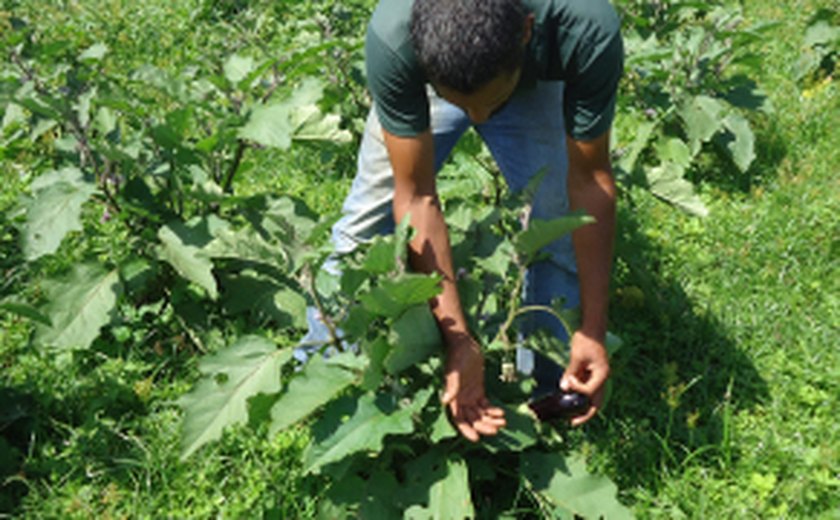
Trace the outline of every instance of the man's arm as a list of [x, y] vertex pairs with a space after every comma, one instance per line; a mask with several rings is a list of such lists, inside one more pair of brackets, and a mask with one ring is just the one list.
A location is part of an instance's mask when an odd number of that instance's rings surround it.
[[395, 189], [393, 205], [395, 220], [399, 223], [407, 212], [416, 233], [409, 245], [409, 257], [413, 270], [426, 273], [438, 272], [442, 277], [442, 292], [430, 304], [447, 346], [444, 405], [448, 406], [454, 423], [463, 436], [472, 441], [477, 441], [480, 435], [494, 435], [505, 423], [502, 410], [491, 406], [486, 398], [484, 388], [484, 360], [478, 344], [469, 332], [456, 287], [448, 232], [437, 195], [434, 168], [434, 142], [431, 132], [427, 131], [415, 137], [401, 137], [382, 131], [394, 174]]
[[570, 361], [562, 380], [561, 387], [566, 390], [570, 389], [589, 395], [592, 405], [586, 414], [573, 420], [572, 425], [582, 424], [594, 416], [603, 403], [604, 384], [609, 375], [610, 368], [605, 346], [608, 306], [608, 295], [615, 225], [616, 190], [609, 157], [609, 131], [591, 141], [579, 141], [567, 136], [567, 145], [569, 161], [568, 182], [568, 193], [571, 210], [582, 210], [596, 218], [596, 222], [578, 229], [573, 234], [581, 297], [582, 326], [573, 334], [570, 345]]

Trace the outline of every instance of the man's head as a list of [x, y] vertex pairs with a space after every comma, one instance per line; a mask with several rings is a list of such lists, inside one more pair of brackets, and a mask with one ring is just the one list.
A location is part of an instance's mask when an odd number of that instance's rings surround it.
[[467, 96], [474, 94], [500, 78], [517, 78], [523, 59], [525, 44], [530, 37], [530, 20], [521, 0], [415, 0], [411, 17], [411, 37], [418, 60], [435, 87]]

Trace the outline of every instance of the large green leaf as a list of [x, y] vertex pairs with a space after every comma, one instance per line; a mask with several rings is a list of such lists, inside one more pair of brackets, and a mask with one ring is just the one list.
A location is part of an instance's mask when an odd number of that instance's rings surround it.
[[722, 115], [725, 111], [725, 106], [722, 101], [708, 96], [698, 95], [692, 99], [682, 107], [679, 113], [685, 124], [685, 130], [688, 136], [692, 156], [700, 150], [702, 143], [707, 142], [722, 126]]
[[538, 435], [534, 423], [534, 419], [530, 416], [515, 410], [505, 407], [505, 412], [506, 426], [499, 431], [496, 435], [485, 438], [482, 442], [482, 446], [492, 452], [503, 451], [521, 451], [537, 443]]
[[390, 373], [395, 374], [424, 360], [435, 352], [440, 352], [442, 340], [438, 326], [427, 304], [423, 303], [410, 308], [393, 323], [390, 339], [393, 348], [384, 361], [384, 367]]
[[220, 438], [224, 428], [236, 424], [244, 424], [248, 418], [248, 399], [258, 395], [277, 393], [281, 388], [281, 368], [292, 356], [292, 349], [278, 350], [274, 344], [267, 339], [247, 335], [229, 347], [202, 360], [198, 367], [204, 376], [190, 393], [182, 397], [179, 402], [184, 411], [182, 442], [182, 458], [186, 458], [207, 442]]
[[425, 302], [440, 293], [440, 277], [435, 275], [427, 275], [412, 273], [404, 273], [391, 280], [383, 281], [380, 286], [361, 296], [360, 300], [365, 308], [372, 313], [388, 317], [396, 317], [402, 314], [405, 310], [414, 305]]
[[475, 510], [471, 499], [468, 470], [466, 463], [458, 454], [451, 453], [441, 460], [435, 460], [431, 466], [427, 467], [410, 467], [406, 473], [439, 476], [431, 484], [428, 489], [428, 508], [417, 505], [409, 507], [405, 512], [404, 519], [423, 520], [468, 519], [475, 518]]
[[304, 468], [306, 472], [318, 472], [322, 466], [338, 461], [349, 455], [364, 451], [378, 451], [382, 448], [385, 436], [392, 434], [408, 434], [414, 430], [413, 416], [423, 408], [432, 394], [432, 390], [428, 389], [419, 392], [407, 406], [398, 408], [391, 395], [378, 395], [366, 394], [359, 398], [355, 413], [329, 436], [321, 442], [310, 444], [304, 456]]
[[684, 169], [678, 164], [667, 162], [658, 166], [646, 169], [647, 179], [651, 192], [656, 196], [692, 214], [703, 217], [708, 216], [708, 210], [695, 191], [694, 186], [688, 181], [683, 178]]
[[355, 373], [346, 369], [342, 362], [345, 357], [356, 356], [352, 353], [344, 353], [329, 359], [325, 359], [318, 355], [313, 356], [301, 372], [290, 382], [287, 390], [274, 405], [271, 411], [271, 420], [270, 431], [272, 435], [300, 421], [331, 400], [343, 390], [352, 384], [357, 377]]
[[27, 218], [23, 233], [23, 248], [26, 259], [30, 261], [56, 251], [68, 232], [82, 230], [80, 215], [82, 206], [97, 189], [93, 184], [85, 181], [82, 172], [73, 166], [44, 174], [34, 180], [31, 187], [34, 196], [27, 209]]
[[582, 226], [596, 221], [593, 217], [586, 215], [570, 215], [550, 220], [535, 219], [530, 221], [527, 229], [515, 237], [514, 244], [517, 252], [530, 262], [539, 250], [565, 235]]
[[732, 112], [724, 119], [723, 123], [727, 130], [733, 134], [734, 140], [728, 143], [727, 146], [736, 165], [742, 172], [746, 172], [755, 157], [754, 144], [755, 146], [755, 138], [749, 123], [746, 118], [736, 112]]
[[210, 236], [207, 230], [200, 225], [188, 225], [178, 221], [174, 221], [159, 228], [158, 235], [162, 245], [158, 248], [158, 256], [163, 260], [169, 263], [180, 275], [206, 289], [212, 299], [216, 299], [218, 292], [216, 281], [212, 273], [213, 264], [209, 258], [202, 253], [202, 249], [210, 240]]
[[323, 93], [323, 86], [316, 78], [308, 78], [286, 100], [265, 105], [260, 105], [253, 109], [246, 124], [239, 131], [239, 137], [253, 141], [262, 145], [284, 149], [289, 147], [296, 131], [300, 130], [312, 117], [312, 107], [317, 111], [315, 104], [321, 97]]
[[81, 264], [75, 268], [68, 278], [49, 284], [47, 288], [48, 303], [44, 310], [53, 326], [38, 326], [36, 338], [40, 344], [66, 348], [80, 347], [87, 348], [99, 334], [100, 328], [109, 322], [121, 290], [118, 270], [107, 271], [98, 265], [92, 264]]
[[571, 457], [567, 459], [557, 453], [545, 453], [532, 451], [521, 454], [520, 472], [530, 484], [534, 492], [538, 493], [556, 507], [560, 515], [571, 518], [574, 514], [585, 518], [603, 518], [607, 520], [633, 518], [632, 512], [616, 499], [617, 486], [606, 477], [593, 475], [587, 471], [585, 461], [579, 457]]

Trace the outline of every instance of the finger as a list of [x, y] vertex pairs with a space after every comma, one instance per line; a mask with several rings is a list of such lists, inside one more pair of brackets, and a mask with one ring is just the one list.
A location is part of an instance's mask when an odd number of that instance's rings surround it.
[[591, 406], [585, 415], [579, 416], [572, 419], [571, 424], [574, 427], [580, 426], [588, 421], [597, 414], [598, 408], [595, 406]]
[[447, 405], [452, 403], [458, 393], [459, 389], [459, 381], [458, 376], [453, 374], [446, 377], [445, 380], [445, 389], [441, 399], [442, 404]]
[[501, 408], [490, 405], [492, 404], [485, 398], [480, 401], [480, 405], [482, 409], [482, 414], [490, 417], [499, 418], [504, 418], [504, 410]]
[[485, 420], [475, 422], [472, 426], [477, 432], [482, 435], [495, 435], [501, 427], [500, 425], [489, 422]]
[[561, 382], [561, 388], [566, 392], [573, 391], [589, 395], [589, 393], [586, 389], [586, 385], [583, 384], [573, 373], [568, 373], [563, 376], [563, 380]]
[[473, 428], [471, 424], [462, 417], [454, 418], [454, 423], [457, 429], [463, 437], [472, 442], [477, 442], [479, 439], [479, 433]]

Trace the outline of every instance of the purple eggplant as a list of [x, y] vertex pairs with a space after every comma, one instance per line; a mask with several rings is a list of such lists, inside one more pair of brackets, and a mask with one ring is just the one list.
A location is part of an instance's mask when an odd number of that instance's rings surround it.
[[590, 401], [587, 395], [575, 392], [566, 392], [558, 391], [535, 400], [529, 403], [529, 406], [541, 421], [548, 421], [556, 419], [561, 419], [568, 420], [578, 416], [584, 415], [590, 408]]

